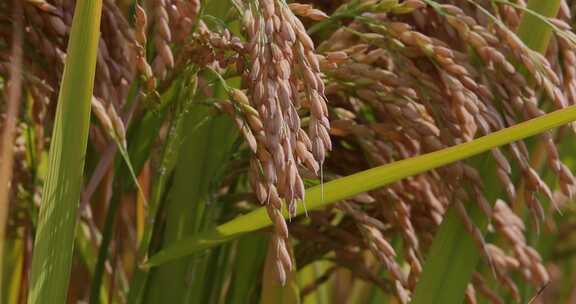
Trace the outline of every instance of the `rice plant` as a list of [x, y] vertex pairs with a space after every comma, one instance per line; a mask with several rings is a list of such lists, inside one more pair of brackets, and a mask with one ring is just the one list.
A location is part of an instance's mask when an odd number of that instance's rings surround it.
[[8, 0], [0, 2], [0, 251], [0, 303], [306, 303], [575, 303], [575, 212], [576, 68], [575, 2], [570, 0], [301, 0]]

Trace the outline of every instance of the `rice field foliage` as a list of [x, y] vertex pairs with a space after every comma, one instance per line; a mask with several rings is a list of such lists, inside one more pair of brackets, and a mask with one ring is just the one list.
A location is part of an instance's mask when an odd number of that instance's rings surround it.
[[335, 1], [237, 0], [29, 0], [0, 2], [0, 101], [1, 153], [0, 189], [8, 188], [0, 199], [0, 239], [0, 303], [417, 303], [574, 303], [574, 191], [576, 187], [574, 150], [576, 111], [576, 37], [573, 27], [576, 2], [569, 0], [339, 0]]
[[82, 180], [90, 120], [91, 99], [94, 82], [102, 5], [101, 0], [79, 2], [70, 29], [70, 36], [59, 93], [53, 131], [51, 137], [48, 168], [45, 184], [43, 188], [34, 244], [34, 251], [30, 268], [28, 303], [41, 303], [46, 299], [59, 303], [65, 302], [72, 263], [72, 257], [80, 194], [82, 187]]

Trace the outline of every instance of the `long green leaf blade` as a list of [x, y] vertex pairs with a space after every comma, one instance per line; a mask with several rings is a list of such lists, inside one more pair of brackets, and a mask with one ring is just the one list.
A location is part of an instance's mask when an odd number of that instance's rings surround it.
[[[571, 106], [516, 125], [466, 143], [416, 157], [399, 161], [386, 165], [377, 167], [325, 183], [324, 185], [311, 188], [306, 191], [306, 204], [309, 210], [315, 210], [349, 197], [384, 186], [410, 176], [424, 172], [489, 150], [493, 148], [526, 138], [576, 120], [576, 106]], [[243, 234], [269, 226], [271, 223], [264, 208], [259, 209], [234, 219], [215, 228], [198, 235], [182, 239], [156, 254], [146, 263], [146, 267], [157, 266], [181, 257], [189, 255], [233, 239]], [[297, 214], [302, 214], [304, 210], [300, 208]], [[283, 213], [286, 218], [287, 213]]]
[[[549, 43], [552, 33], [552, 29], [541, 21], [538, 17], [533, 14], [525, 13], [517, 32], [518, 35], [525, 44], [530, 48], [541, 53], [545, 53]], [[530, 0], [527, 7], [531, 11], [543, 17], [555, 17], [560, 7], [561, 0], [550, 0], [546, 1], [536, 0]]]
[[59, 97], [50, 151], [48, 173], [43, 192], [31, 271], [31, 286], [27, 303], [66, 303], [67, 290], [70, 273], [79, 199], [81, 189], [90, 118], [90, 103], [93, 89], [102, 5], [102, 0], [77, 0]]
[[[151, 196], [148, 207], [148, 214], [145, 216], [148, 218], [138, 250], [138, 259], [144, 259], [148, 254], [150, 249], [149, 246], [151, 242], [158, 211], [160, 209], [161, 201], [165, 194], [165, 190], [167, 183], [178, 160], [178, 155], [184, 136], [183, 127], [186, 116], [185, 114], [189, 109], [193, 96], [186, 96], [181, 94], [185, 88], [190, 91], [195, 91], [195, 83], [193, 90], [184, 85], [185, 76], [175, 85], [177, 94], [172, 95], [170, 103], [175, 104], [176, 113], [170, 124], [169, 131], [169, 135], [164, 144], [161, 158], [155, 181], [151, 191]], [[149, 272], [137, 269], [133, 276], [132, 282], [128, 296], [128, 303], [142, 303], [149, 274]]]
[[[221, 115], [211, 116], [209, 108], [200, 106], [196, 104], [188, 113], [184, 114], [181, 131], [183, 135], [180, 147], [178, 165], [175, 169], [171, 187], [167, 191], [166, 200], [163, 202], [166, 214], [166, 226], [162, 234], [163, 246], [168, 247], [173, 243], [216, 225], [215, 220], [219, 218], [222, 208], [222, 204], [210, 203], [210, 194], [215, 184], [219, 184], [219, 177], [227, 162], [237, 135], [235, 127], [229, 118]], [[172, 264], [155, 269], [150, 275], [146, 296], [143, 303], [157, 303], [162, 300], [174, 303], [184, 299], [197, 299], [203, 303], [201, 294], [206, 290], [202, 285], [210, 281], [205, 277], [209, 272], [216, 273], [216, 269], [211, 270], [206, 268], [209, 262], [215, 257], [211, 254], [207, 254], [198, 259], [184, 259]], [[190, 280], [174, 280], [170, 278], [191, 276]]]

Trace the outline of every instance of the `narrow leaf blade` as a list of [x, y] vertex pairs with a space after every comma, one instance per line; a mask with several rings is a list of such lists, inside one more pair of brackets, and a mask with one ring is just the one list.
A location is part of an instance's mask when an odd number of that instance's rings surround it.
[[[460, 160], [485, 152], [493, 148], [526, 138], [576, 120], [576, 106], [571, 106], [516, 125], [466, 143], [416, 157], [399, 161], [386, 165], [377, 167], [325, 183], [323, 186], [318, 186], [307, 189], [306, 194], [306, 203], [309, 210], [315, 210], [349, 197], [384, 186], [410, 176], [417, 174]], [[196, 253], [234, 239], [245, 233], [251, 232], [271, 225], [265, 208], [260, 208], [252, 212], [236, 218], [213, 229], [200, 234], [185, 238], [175, 243], [151, 257], [144, 267], [150, 267], [157, 266], [181, 257]], [[296, 214], [301, 214], [305, 212], [301, 207]], [[288, 217], [285, 212], [284, 217]]]
[[27, 303], [44, 303], [48, 300], [53, 303], [66, 303], [66, 298], [71, 266], [78, 207], [82, 181], [90, 118], [90, 102], [93, 89], [102, 5], [102, 0], [85, 0], [77, 2], [73, 21], [59, 97], [50, 151], [49, 169], [43, 192], [34, 251], [31, 274], [31, 287]]

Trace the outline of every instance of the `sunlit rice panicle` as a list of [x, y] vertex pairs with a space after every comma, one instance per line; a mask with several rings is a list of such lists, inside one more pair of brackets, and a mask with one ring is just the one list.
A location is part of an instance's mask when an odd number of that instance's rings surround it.
[[[422, 266], [419, 258], [422, 254], [420, 247], [420, 243], [411, 219], [412, 215], [411, 208], [397, 193], [403, 191], [402, 187], [399, 183], [397, 187], [389, 187], [392, 188], [398, 188], [398, 190], [386, 189], [385, 194], [386, 199], [392, 202], [394, 211], [392, 219], [398, 227], [405, 243], [405, 249], [407, 252], [405, 253], [406, 259], [410, 267], [410, 272], [406, 282], [402, 282], [409, 290], [413, 290], [419, 276], [422, 271]], [[406, 188], [410, 186], [407, 182]]]
[[399, 265], [395, 262], [396, 253], [392, 246], [384, 239], [380, 231], [373, 227], [368, 225], [360, 225], [359, 228], [365, 235], [370, 244], [368, 244], [371, 251], [386, 268], [394, 280], [396, 292], [399, 298], [402, 303], [407, 303], [410, 301], [409, 292], [406, 288], [406, 278]]
[[[565, 107], [563, 93], [559, 88], [564, 77], [558, 77], [546, 59], [529, 49], [516, 37], [508, 37], [503, 45], [504, 35], [515, 35], [510, 29], [485, 26], [492, 20], [473, 5], [467, 11], [450, 5], [439, 5], [443, 13], [432, 17], [430, 8], [421, 13], [440, 22], [431, 24], [421, 19], [421, 28], [415, 26], [405, 19], [397, 20], [391, 15], [365, 14], [366, 21], [353, 22], [344, 29], [337, 30], [330, 39], [321, 45], [320, 65], [330, 81], [327, 90], [330, 99], [352, 111], [358, 111], [360, 105], [370, 107], [376, 122], [355, 121], [351, 123], [337, 120], [333, 122], [338, 131], [344, 130], [362, 142], [362, 147], [374, 166], [436, 150], [494, 132], [523, 120], [534, 118], [545, 114], [538, 102], [539, 91], [543, 90], [556, 107]], [[553, 202], [551, 192], [531, 163], [532, 159], [524, 142], [516, 142], [507, 149], [496, 148], [491, 151], [496, 164], [496, 176], [504, 187], [503, 196], [514, 203], [521, 194], [538, 227], [544, 218], [544, 212], [538, 200], [544, 198]], [[445, 182], [441, 183], [448, 192], [448, 202], [452, 203], [489, 264], [496, 268], [500, 267], [490, 244], [486, 243], [482, 232], [469, 218], [465, 203], [473, 199], [488, 217], [492, 217], [493, 212], [489, 198], [478, 171], [465, 164], [456, 164], [437, 170], [442, 172]], [[573, 186], [569, 172], [559, 158], [553, 133], [543, 133], [541, 137], [549, 168], [559, 178], [561, 188], [567, 193], [571, 193]], [[430, 219], [424, 219], [410, 211], [410, 217], [422, 242], [427, 243], [425, 233], [421, 227], [430, 227], [432, 217], [439, 225], [447, 205], [436, 203], [437, 192], [426, 197]], [[501, 283], [515, 295], [515, 283], [504, 272], [495, 272]], [[517, 187], [513, 178], [513, 169], [519, 171], [527, 182], [523, 188]], [[482, 64], [475, 64], [461, 46], [474, 48]], [[517, 10], [508, 10], [508, 22], [514, 27], [517, 22]], [[415, 197], [410, 197], [406, 204], [415, 209]], [[475, 289], [482, 294], [489, 294], [486, 288]], [[422, 191], [404, 188], [401, 193]], [[409, 229], [405, 224], [400, 230], [403, 235]], [[344, 97], [341, 92], [352, 93], [355, 97]], [[395, 225], [398, 220], [387, 218], [388, 223]], [[451, 39], [446, 39], [443, 30], [449, 31]], [[477, 14], [474, 18], [466, 14], [472, 11]], [[432, 65], [426, 65], [421, 58], [426, 58]], [[403, 258], [413, 259], [408, 251]], [[522, 73], [522, 69], [528, 69], [527, 77]], [[437, 28], [438, 24], [444, 24], [446, 29]], [[384, 143], [376, 148], [380, 138]], [[428, 177], [418, 182], [430, 181]]]
[[[506, 118], [508, 123], [514, 123], [511, 117], [519, 114], [527, 118], [533, 118], [545, 114], [538, 107], [534, 91], [526, 88], [527, 81], [507, 58], [504, 54], [510, 52], [518, 58], [528, 70], [529, 74], [536, 79], [536, 83], [542, 87], [558, 109], [566, 106], [565, 100], [568, 100], [557, 86], [560, 78], [551, 70], [550, 65], [546, 59], [528, 48], [508, 29], [496, 23], [496, 33], [508, 44], [508, 48], [500, 50], [500, 44], [486, 29], [477, 25], [473, 19], [465, 18], [459, 8], [445, 5], [441, 7], [450, 14], [446, 17], [449, 24], [459, 31], [462, 38], [477, 50], [483, 60], [490, 64], [495, 64], [495, 68], [501, 71], [494, 74], [498, 78], [501, 73], [508, 74], [502, 81], [505, 90], [503, 103], [508, 114]], [[571, 184], [574, 182], [562, 177], [561, 169], [562, 165], [557, 156], [558, 155], [549, 133], [542, 134], [548, 150], [548, 162], [552, 170], [560, 179], [563, 184]], [[510, 185], [505, 173], [505, 167], [500, 166], [498, 176], [505, 184]], [[530, 190], [541, 190], [545, 193], [549, 193], [542, 181], [533, 181], [534, 185], [541, 185]], [[540, 178], [530, 173], [528, 166], [520, 165], [525, 175], [529, 176], [534, 180]], [[510, 195], [511, 191], [508, 191], [509, 199], [514, 200], [514, 197]], [[560, 35], [558, 40], [566, 42]], [[507, 189], [511, 190], [514, 186], [508, 186]], [[561, 48], [566, 51], [571, 48]], [[570, 30], [568, 27], [561, 30]], [[568, 189], [569, 185], [562, 188]], [[490, 130], [484, 130], [485, 133]]]
[[153, 0], [154, 20], [154, 43], [157, 54], [152, 65], [154, 73], [158, 79], [164, 79], [167, 75], [168, 70], [174, 69], [174, 56], [172, 52], [170, 44], [172, 41], [172, 32], [170, 26], [170, 18], [167, 9], [167, 0]]
[[136, 63], [136, 67], [144, 82], [144, 87], [147, 92], [153, 92], [156, 88], [156, 81], [152, 72], [152, 69], [148, 63], [146, 59], [147, 30], [148, 20], [147, 14], [143, 7], [137, 4], [135, 7], [135, 39]]
[[558, 86], [560, 81], [558, 77], [551, 68], [550, 64], [544, 56], [530, 49], [519, 39], [517, 35], [507, 28], [502, 26], [496, 26], [496, 34], [508, 47], [511, 52], [523, 65], [528, 70], [528, 75], [532, 77], [537, 85], [545, 92], [547, 96], [553, 103], [558, 110], [567, 106], [566, 98], [561, 90]]
[[[576, 70], [575, 66], [576, 62], [576, 51], [574, 45], [563, 36], [556, 36], [557, 41], [559, 56], [564, 62], [561, 65], [562, 82], [563, 90], [567, 96], [568, 103], [572, 105], [576, 104]], [[552, 21], [561, 31], [573, 32], [569, 25], [572, 19], [572, 13], [569, 8], [567, 2], [563, 0], [561, 3], [558, 19], [553, 19]]]
[[476, 298], [476, 291], [473, 284], [468, 284], [468, 285], [465, 292], [465, 299], [466, 303], [471, 304], [475, 304], [477, 303]]
[[[118, 7], [106, 2], [103, 8], [102, 30], [97, 61], [96, 79], [94, 91], [95, 95], [118, 105], [127, 96], [128, 86], [133, 77], [131, 53], [128, 49], [134, 39], [131, 29]], [[39, 77], [48, 80], [50, 85], [55, 87], [61, 74], [65, 57], [66, 43], [70, 25], [73, 7], [66, 5], [59, 6], [42, 1], [30, 1], [24, 7], [25, 15], [29, 25], [30, 33], [26, 38], [34, 47], [34, 52], [38, 52], [51, 66], [53, 71], [40, 71], [36, 68], [35, 73], [40, 73]]]
[[[263, 131], [256, 135], [257, 149], [251, 168], [251, 177], [252, 185], [261, 203], [266, 204], [269, 214], [275, 223], [277, 239], [279, 250], [284, 250], [287, 237], [283, 232], [279, 211], [285, 206], [290, 214], [294, 215], [296, 211], [296, 201], [304, 199], [304, 185], [297, 166], [303, 165], [320, 175], [327, 150], [332, 149], [328, 133], [329, 125], [323, 81], [321, 77], [319, 63], [314, 50], [314, 45], [301, 22], [297, 19], [284, 1], [276, 0], [259, 0], [256, 5], [251, 5], [244, 12], [244, 28], [248, 40], [247, 57], [249, 69], [243, 77], [248, 85], [250, 97], [250, 105], [257, 110], [262, 123]], [[298, 110], [302, 106], [308, 108], [311, 114], [308, 123], [308, 134], [303, 130]]]
[[[210, 48], [206, 50], [208, 55], [204, 59], [200, 59], [200, 61], [205, 60], [204, 65], [206, 62], [210, 62], [215, 66], [224, 68], [227, 67], [232, 67], [240, 73], [243, 71], [245, 64], [242, 60], [241, 54], [246, 54], [245, 45], [238, 36], [233, 35], [227, 28], [220, 31], [214, 31], [208, 28], [202, 20], [198, 22], [197, 37], [199, 41], [206, 44]], [[231, 57], [230, 53], [234, 54]]]
[[369, 249], [386, 268], [394, 280], [397, 295], [402, 303], [408, 303], [410, 300], [410, 292], [407, 287], [408, 283], [407, 278], [396, 261], [395, 260], [397, 255], [394, 249], [384, 237], [380, 230], [384, 227], [383, 223], [361, 211], [356, 209], [349, 204], [344, 203], [339, 206], [353, 217], [358, 223], [358, 228], [362, 234]]
[[126, 138], [126, 132], [124, 124], [122, 120], [117, 113], [112, 104], [109, 104], [107, 110], [103, 104], [97, 97], [92, 97], [91, 103], [93, 112], [98, 119], [102, 127], [111, 138], [118, 141], [125, 149], [127, 147]]
[[490, 288], [480, 273], [474, 273], [472, 277], [472, 283], [479, 294], [480, 294], [485, 298], [489, 300], [491, 304], [505, 304], [504, 300], [500, 297], [492, 290]]
[[411, 26], [407, 24], [398, 22], [392, 22], [387, 25], [386, 34], [390, 35], [407, 46], [420, 49], [425, 55], [429, 57], [443, 69], [439, 70], [440, 78], [444, 84], [445, 93], [450, 98], [451, 106], [449, 115], [453, 116], [459, 123], [458, 129], [454, 129], [454, 136], [463, 136], [463, 139], [467, 141], [472, 139], [475, 135], [478, 128], [476, 118], [479, 110], [482, 110], [482, 106], [478, 97], [475, 92], [479, 89], [466, 67], [461, 65], [456, 57], [454, 52], [447, 48], [438, 40], [432, 38], [413, 30]]
[[194, 29], [194, 25], [198, 20], [198, 15], [200, 11], [200, 0], [185, 1], [181, 0], [169, 0], [167, 3], [167, 10], [170, 16], [170, 27], [173, 34], [172, 39], [174, 43], [185, 43]]
[[512, 263], [511, 265], [520, 270], [522, 275], [535, 286], [538, 287], [548, 283], [549, 277], [547, 270], [542, 264], [541, 256], [532, 248], [527, 245], [524, 235], [525, 226], [522, 220], [516, 215], [513, 212], [503, 200], [497, 200], [494, 211], [494, 223], [497, 230], [512, 246], [514, 255], [518, 263]]
[[103, 129], [108, 133], [113, 135], [114, 133], [114, 129], [112, 121], [109, 116], [102, 102], [95, 97], [92, 97], [91, 103], [92, 109], [93, 112], [98, 119]]
[[[255, 136], [262, 137], [263, 135], [263, 125], [259, 117], [258, 112], [249, 105], [246, 95], [241, 90], [234, 89], [231, 93], [233, 103], [225, 101], [219, 103], [219, 105], [223, 111], [232, 117], [237, 127], [241, 132], [249, 147], [253, 153], [257, 153], [258, 149], [258, 144]], [[252, 189], [256, 190], [257, 188], [254, 184]]]
[[328, 14], [327, 16], [323, 11], [316, 9], [314, 9], [312, 5], [309, 4], [291, 3], [290, 2], [289, 7], [294, 14], [300, 16], [309, 18], [316, 21], [320, 21], [325, 19], [328, 18]]
[[[498, 4], [499, 11], [501, 12], [501, 17], [503, 22], [512, 30], [516, 31], [521, 21], [523, 14], [522, 10], [504, 3], [500, 3], [502, 4]], [[526, 6], [526, 1], [520, 0], [515, 3], [520, 7], [525, 8]], [[482, 12], [477, 11], [477, 15], [482, 15]]]
[[[119, 7], [110, 2], [106, 1], [104, 5], [102, 21], [103, 29], [102, 34], [104, 41], [101, 40], [100, 47], [107, 46], [108, 56], [104, 57], [103, 62], [107, 68], [109, 75], [110, 96], [113, 102], [116, 106], [120, 106], [128, 95], [129, 86], [134, 77], [133, 56], [132, 46], [135, 38], [133, 30], [125, 17]], [[102, 67], [103, 71], [106, 68]]]

